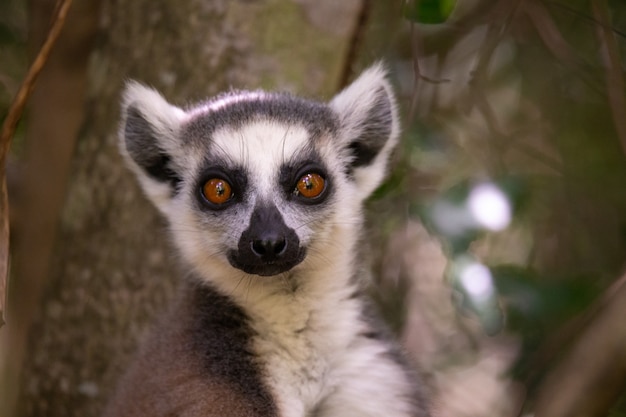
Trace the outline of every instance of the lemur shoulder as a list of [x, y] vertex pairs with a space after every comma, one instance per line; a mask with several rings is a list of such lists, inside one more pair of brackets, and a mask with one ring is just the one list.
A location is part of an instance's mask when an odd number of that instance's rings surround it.
[[382, 65], [375, 64], [327, 104], [282, 94], [257, 91], [231, 92], [184, 109], [168, 103], [158, 92], [134, 82], [128, 83], [123, 98], [120, 149], [144, 191], [168, 221], [170, 234], [189, 270], [173, 309], [155, 328], [121, 382], [106, 409], [105, 416], [336, 417], [429, 417], [422, 383], [407, 364], [401, 349], [387, 334], [364, 294], [367, 266], [360, 256], [363, 202], [384, 179], [389, 156], [399, 137], [399, 124], [394, 96]]

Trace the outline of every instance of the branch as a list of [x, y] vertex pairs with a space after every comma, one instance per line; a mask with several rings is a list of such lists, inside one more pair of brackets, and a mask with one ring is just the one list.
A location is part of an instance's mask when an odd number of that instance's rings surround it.
[[555, 369], [550, 372], [539, 390], [535, 411], [536, 417], [605, 416], [623, 390], [626, 379], [626, 358], [623, 353], [626, 349], [626, 328], [623, 323], [626, 312], [626, 274], [605, 292], [598, 305], [592, 308], [595, 312], [588, 325], [580, 333], [575, 343]]
[[497, 113], [489, 101], [486, 86], [489, 75], [489, 68], [496, 50], [508, 33], [519, 12], [521, 0], [511, 0], [501, 3], [499, 13], [500, 19], [494, 19], [490, 22], [483, 42], [477, 54], [477, 61], [472, 71], [468, 86], [468, 90], [470, 102], [466, 111], [470, 111], [472, 107], [476, 108], [483, 118], [492, 138], [492, 150], [493, 157], [488, 159], [495, 162], [497, 171], [502, 171], [504, 167], [502, 160], [503, 147], [505, 143], [502, 139], [511, 136], [500, 123]]
[[11, 141], [28, 99], [32, 92], [36, 81], [47, 60], [54, 45], [60, 34], [70, 7], [72, 0], [59, 0], [58, 11], [45, 41], [30, 67], [13, 101], [0, 131], [0, 328], [4, 323], [4, 311], [6, 299], [6, 290], [9, 262], [9, 211], [6, 181], [6, 161]]
[[525, 1], [523, 4], [523, 11], [530, 20], [547, 48], [560, 61], [568, 63], [581, 64], [581, 60], [576, 54], [571, 46], [563, 36], [550, 14], [548, 10], [542, 2], [536, 1]]

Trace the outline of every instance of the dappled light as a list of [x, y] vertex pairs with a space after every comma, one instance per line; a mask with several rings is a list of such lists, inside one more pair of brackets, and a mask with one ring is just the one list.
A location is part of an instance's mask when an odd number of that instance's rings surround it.
[[493, 284], [493, 279], [489, 268], [482, 264], [477, 262], [468, 262], [456, 261], [463, 263], [457, 267], [459, 270], [457, 278], [474, 304], [479, 304], [483, 303], [495, 295], [495, 288]]
[[505, 229], [510, 223], [512, 214], [511, 205], [503, 191], [493, 184], [480, 184], [471, 189], [467, 202], [467, 207], [471, 214], [478, 224], [486, 229], [493, 231], [499, 231]]

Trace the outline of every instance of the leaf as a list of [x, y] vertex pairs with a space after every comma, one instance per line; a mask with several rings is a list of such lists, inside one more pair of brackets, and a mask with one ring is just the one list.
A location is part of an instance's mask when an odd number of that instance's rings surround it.
[[445, 22], [450, 16], [456, 4], [456, 0], [415, 0], [407, 2], [404, 11], [404, 17], [413, 22], [428, 24], [437, 24]]

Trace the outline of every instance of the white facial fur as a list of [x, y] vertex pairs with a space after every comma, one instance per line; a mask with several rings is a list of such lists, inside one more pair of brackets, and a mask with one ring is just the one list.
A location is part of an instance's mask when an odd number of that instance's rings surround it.
[[[171, 219], [171, 228], [177, 244], [185, 258], [205, 276], [211, 276], [223, 289], [232, 290], [242, 279], [243, 273], [229, 265], [225, 255], [228, 250], [237, 248], [239, 237], [249, 227], [251, 214], [258, 203], [269, 203], [276, 206], [287, 226], [295, 230], [302, 244], [310, 248], [307, 258], [319, 258], [324, 244], [328, 248], [330, 230], [340, 221], [346, 227], [358, 220], [350, 222], [348, 212], [358, 212], [360, 203], [356, 201], [355, 186], [342, 175], [333, 176], [333, 187], [348, 201], [333, 198], [317, 213], [310, 207], [303, 207], [288, 201], [278, 183], [280, 169], [285, 161], [298, 161], [298, 156], [307, 153], [310, 146], [308, 132], [302, 127], [269, 122], [264, 120], [248, 124], [240, 129], [220, 129], [214, 133], [212, 147], [218, 156], [249, 173], [247, 188], [253, 191], [230, 213], [219, 213], [218, 217], [206, 219], [206, 213], [196, 209], [193, 199], [195, 183], [191, 182], [181, 190], [180, 196], [171, 201], [171, 212], [176, 213]], [[330, 151], [331, 137], [321, 140], [317, 149], [329, 166], [339, 167], [338, 155]], [[191, 170], [196, 170], [199, 160]]]
[[[232, 286], [241, 281], [243, 272], [232, 267], [225, 256], [228, 251], [236, 249], [239, 237], [250, 225], [251, 214], [258, 203], [275, 205], [287, 226], [295, 231], [302, 246], [307, 247], [307, 258], [293, 270], [311, 268], [351, 249], [358, 237], [361, 204], [383, 180], [389, 154], [397, 141], [398, 125], [395, 103], [383, 67], [378, 64], [365, 71], [355, 82], [335, 97], [324, 111], [331, 118], [316, 120], [306, 115], [307, 107], [286, 115], [261, 111], [258, 115], [242, 121], [228, 114], [226, 123], [204, 130], [192, 126], [203, 118], [244, 103], [252, 103], [255, 110], [282, 100], [286, 97], [260, 92], [245, 92], [227, 95], [195, 106], [187, 110], [171, 105], [154, 90], [133, 82], [129, 83], [124, 94], [122, 128], [120, 132], [122, 153], [137, 176], [146, 194], [169, 220], [172, 234], [184, 258], [207, 279], [220, 281], [219, 285]], [[245, 198], [231, 208], [218, 212], [199, 208], [197, 198], [198, 177], [206, 168], [206, 161], [216, 159], [243, 173], [247, 179]], [[293, 202], [278, 183], [282, 167], [286, 162], [296, 166], [311, 157], [323, 165], [331, 181], [332, 193], [323, 205], [307, 206]], [[168, 160], [158, 165], [162, 155]], [[338, 238], [343, 235], [350, 236], [346, 241]]]

